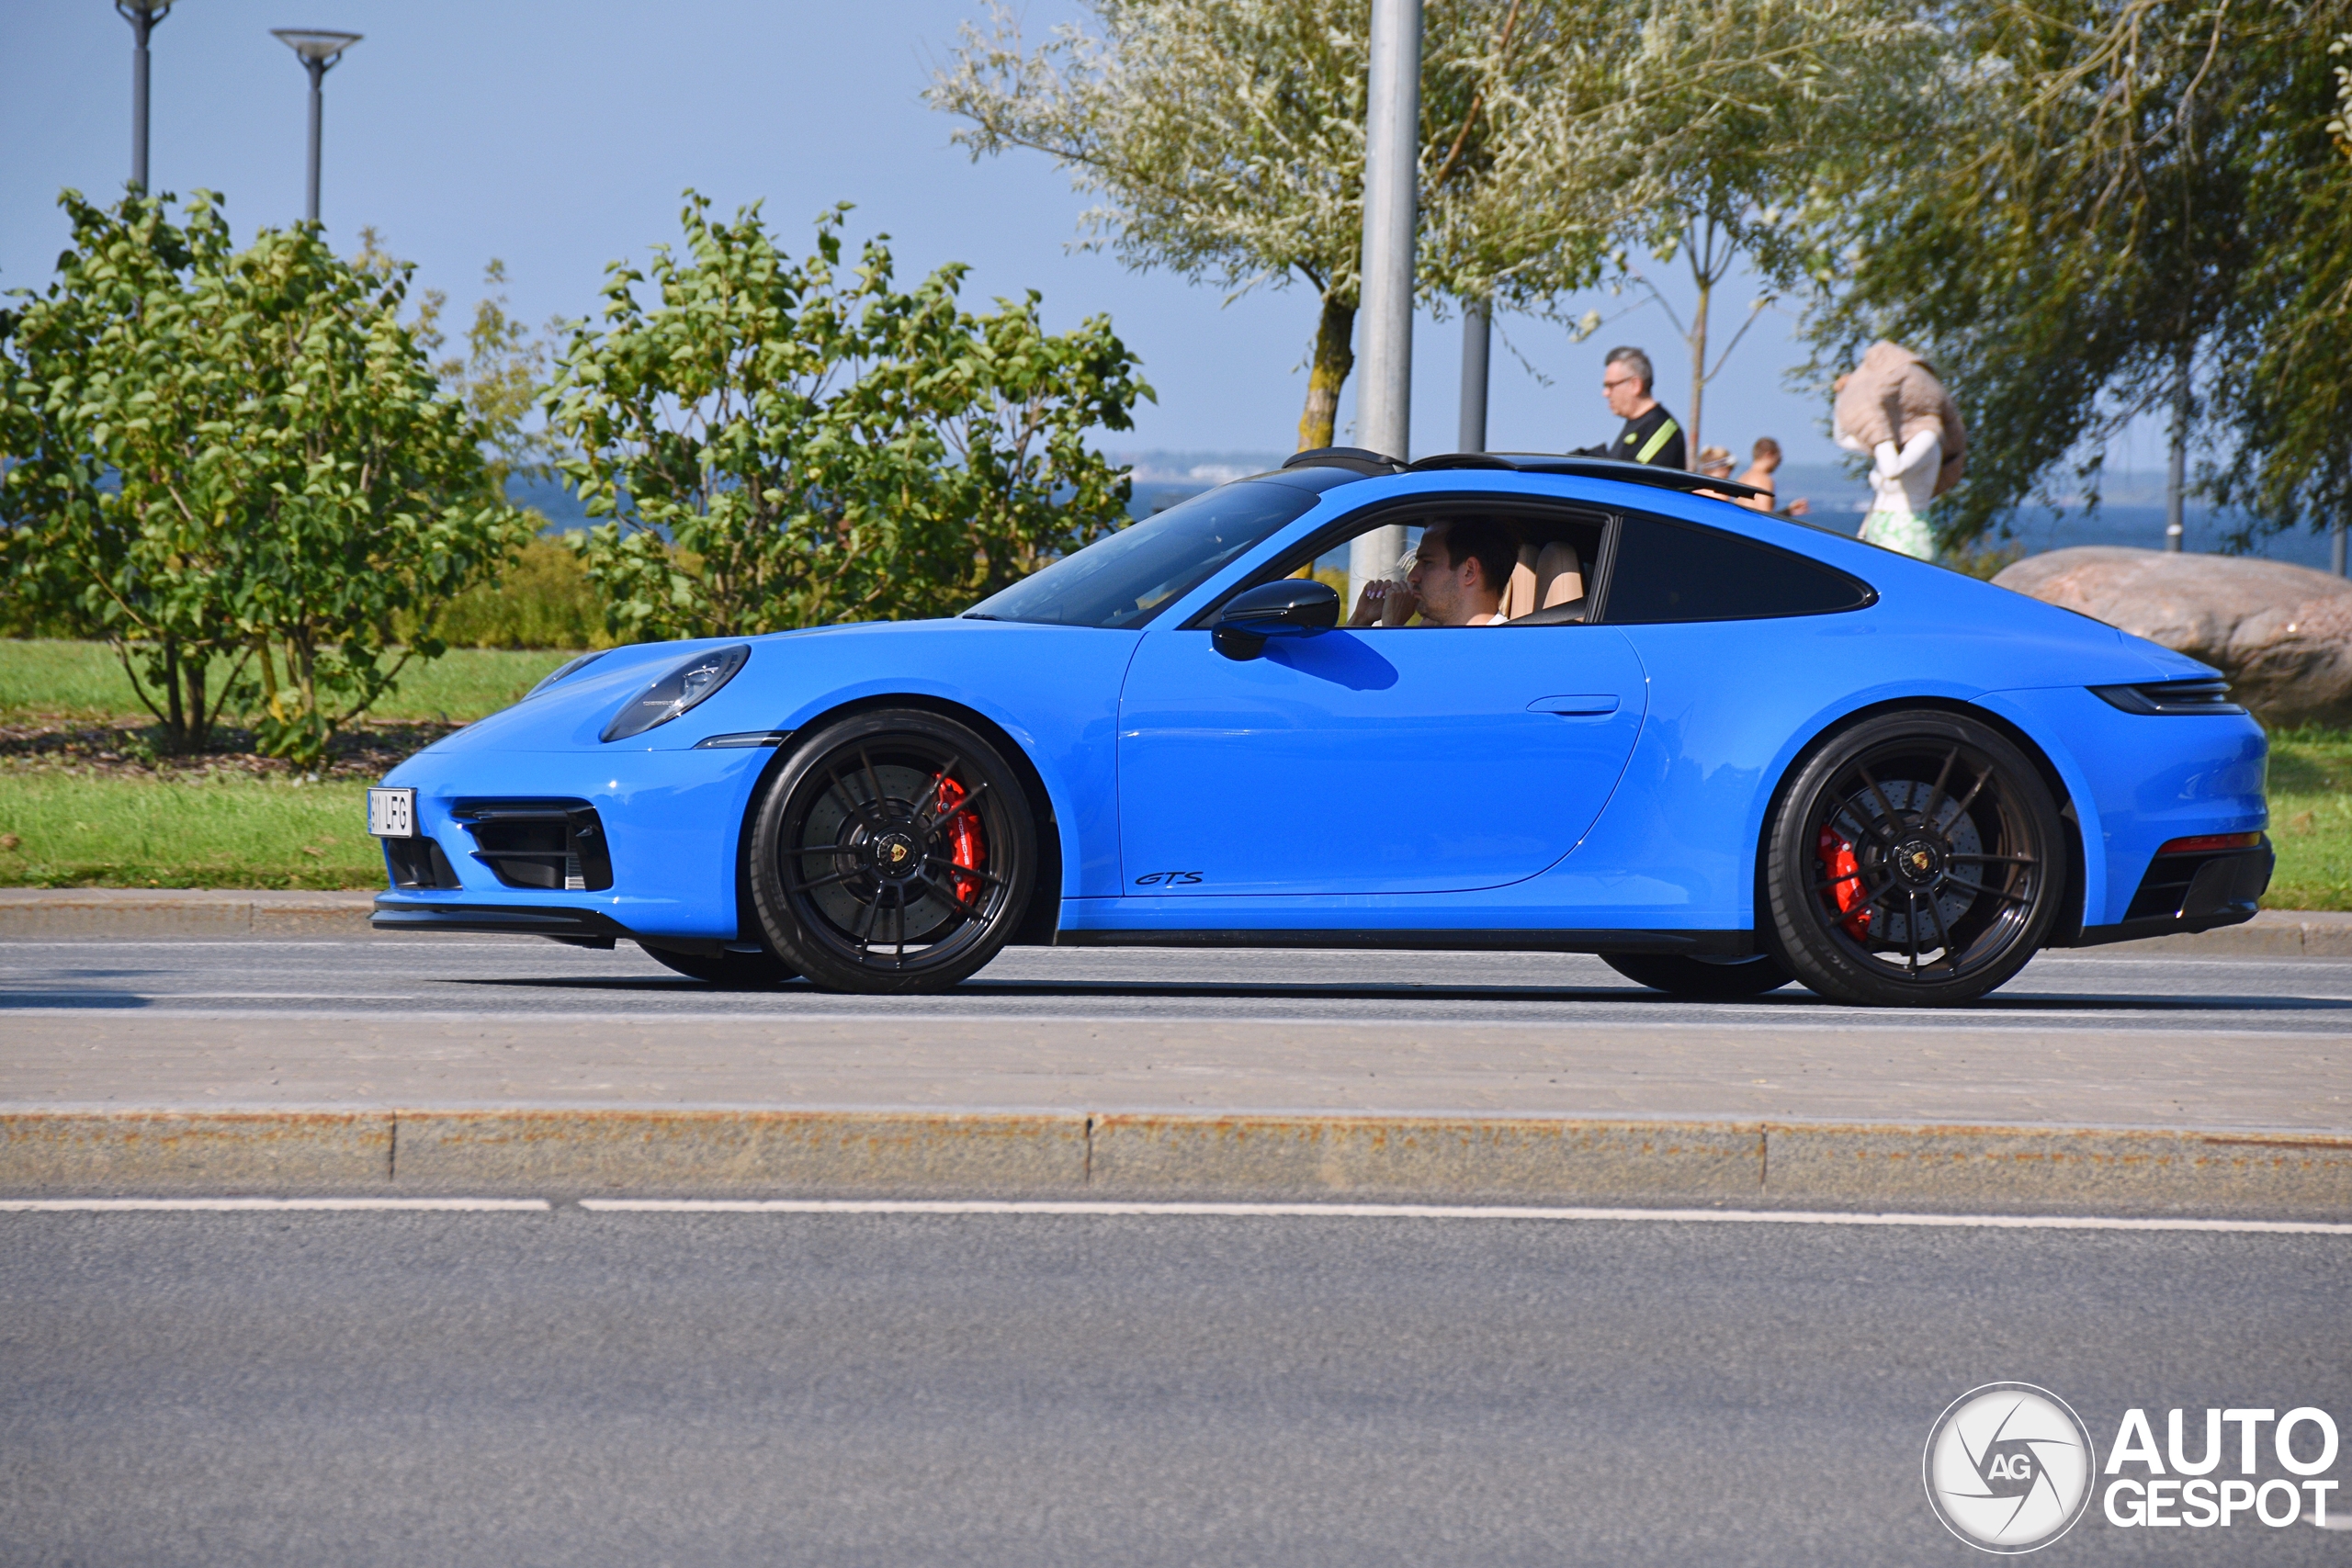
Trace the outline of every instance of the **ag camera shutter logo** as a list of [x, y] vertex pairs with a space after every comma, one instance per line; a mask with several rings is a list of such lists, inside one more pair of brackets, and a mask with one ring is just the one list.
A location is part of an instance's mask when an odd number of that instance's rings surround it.
[[1923, 1457], [1923, 1477], [1929, 1503], [1940, 1521], [1960, 1540], [1996, 1555], [2035, 1551], [2064, 1536], [2085, 1513], [2097, 1474], [2096, 1454], [2086, 1425], [2059, 1396], [2032, 1384], [1999, 1382], [1970, 1390], [1946, 1409], [1931, 1427]]

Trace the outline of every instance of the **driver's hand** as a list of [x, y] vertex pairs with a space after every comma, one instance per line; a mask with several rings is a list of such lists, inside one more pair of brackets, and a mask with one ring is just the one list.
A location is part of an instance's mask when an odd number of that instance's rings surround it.
[[1412, 613], [1414, 595], [1404, 582], [1389, 580], [1374, 580], [1366, 583], [1347, 625], [1353, 626], [1402, 624]]

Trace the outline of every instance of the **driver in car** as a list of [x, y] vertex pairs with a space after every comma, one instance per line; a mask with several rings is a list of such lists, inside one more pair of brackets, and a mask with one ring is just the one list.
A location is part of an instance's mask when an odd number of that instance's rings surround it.
[[1376, 580], [1365, 585], [1348, 624], [1351, 627], [1403, 626], [1418, 609], [1424, 626], [1464, 626], [1501, 624], [1501, 597], [1519, 556], [1514, 540], [1499, 523], [1488, 518], [1468, 517], [1433, 524], [1425, 531], [1418, 546], [1413, 565], [1404, 581]]

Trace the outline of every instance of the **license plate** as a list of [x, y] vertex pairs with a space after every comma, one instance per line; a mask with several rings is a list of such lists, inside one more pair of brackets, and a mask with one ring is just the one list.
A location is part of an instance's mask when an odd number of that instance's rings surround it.
[[371, 836], [389, 839], [411, 839], [416, 836], [414, 802], [415, 791], [412, 788], [370, 788], [368, 796], [368, 830]]

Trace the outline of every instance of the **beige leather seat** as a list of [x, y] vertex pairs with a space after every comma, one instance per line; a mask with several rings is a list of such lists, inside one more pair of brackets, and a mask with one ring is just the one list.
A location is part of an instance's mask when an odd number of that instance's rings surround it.
[[1573, 545], [1557, 541], [1540, 547], [1523, 545], [1501, 601], [1500, 611], [1504, 620], [1517, 619], [1538, 609], [1552, 608], [1583, 597], [1584, 583], [1579, 555]]

